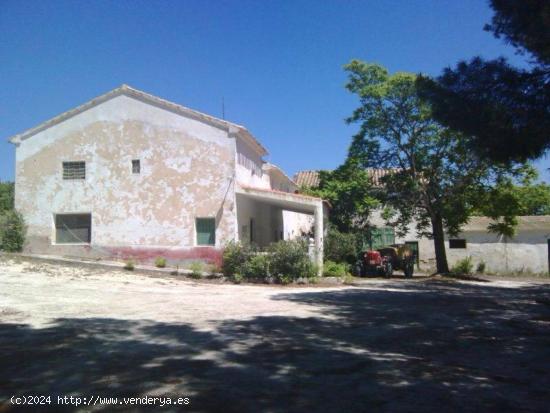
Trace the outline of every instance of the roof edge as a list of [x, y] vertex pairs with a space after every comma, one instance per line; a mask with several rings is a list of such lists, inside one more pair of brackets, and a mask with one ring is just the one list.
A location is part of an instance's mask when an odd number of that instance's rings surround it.
[[268, 154], [267, 150], [260, 143], [245, 127], [189, 108], [155, 96], [131, 87], [126, 84], [122, 85], [102, 95], [96, 97], [76, 107], [47, 120], [34, 127], [8, 138], [9, 143], [17, 144], [48, 128], [53, 126], [111, 99], [121, 95], [126, 95], [177, 114], [189, 117], [196, 120], [201, 121], [228, 132], [232, 131], [250, 142], [263, 156]]

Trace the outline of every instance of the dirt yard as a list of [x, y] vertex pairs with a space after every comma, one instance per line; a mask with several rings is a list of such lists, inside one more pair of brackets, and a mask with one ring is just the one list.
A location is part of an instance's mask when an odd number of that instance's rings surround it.
[[[206, 284], [171, 278], [152, 277], [128, 272], [0, 260], [0, 412], [19, 410], [8, 401], [12, 395], [59, 395], [115, 397], [170, 396], [191, 398], [188, 406], [157, 408], [162, 411], [247, 412], [351, 412], [448, 411], [549, 412], [550, 397], [550, 285], [542, 282], [500, 281], [482, 283], [420, 279], [363, 282], [360, 287], [285, 287]], [[54, 403], [37, 409], [43, 411], [151, 411], [151, 406], [60, 406]]]

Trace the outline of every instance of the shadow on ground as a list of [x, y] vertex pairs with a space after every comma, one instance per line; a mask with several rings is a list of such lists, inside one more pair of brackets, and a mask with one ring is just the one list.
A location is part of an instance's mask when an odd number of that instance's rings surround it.
[[[213, 331], [198, 331], [189, 325], [112, 319], [58, 319], [48, 328], [34, 329], [27, 325], [0, 324], [0, 400], [15, 394], [44, 394], [120, 396], [166, 395], [190, 396], [192, 405], [184, 408], [166, 408], [161, 411], [261, 412], [459, 411], [463, 412], [486, 411], [548, 411], [550, 380], [550, 288], [545, 286], [510, 289], [452, 283], [392, 283], [390, 290], [358, 289], [317, 292], [280, 293], [275, 299], [295, 301], [320, 308], [325, 317], [307, 318], [265, 316], [243, 321], [224, 321]], [[132, 406], [119, 410], [148, 411], [150, 407]], [[3, 404], [0, 411], [9, 411], [11, 405]], [[50, 411], [61, 411], [60, 406], [52, 406]], [[113, 406], [104, 406], [104, 410], [113, 411]]]

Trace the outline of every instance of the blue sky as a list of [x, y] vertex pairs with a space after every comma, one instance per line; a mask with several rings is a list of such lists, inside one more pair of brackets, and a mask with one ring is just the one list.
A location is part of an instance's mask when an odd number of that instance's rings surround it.
[[[342, 66], [354, 58], [381, 63], [391, 71], [421, 72], [435, 76], [460, 59], [479, 55], [489, 58], [503, 55], [520, 62], [511, 49], [481, 29], [493, 15], [486, 0], [330, 1], [275, 1], [269, 0], [239, 1], [63, 1], [1, 0], [0, 5], [0, 180], [14, 179], [14, 150], [7, 138], [125, 83], [147, 92], [221, 118], [224, 98], [226, 119], [247, 126], [270, 151], [268, 160], [281, 166], [290, 174], [303, 169], [329, 169], [342, 163], [356, 126], [345, 124], [344, 120], [357, 105], [356, 99], [344, 89], [346, 78]], [[550, 183], [550, 158], [536, 162], [545, 180]]]

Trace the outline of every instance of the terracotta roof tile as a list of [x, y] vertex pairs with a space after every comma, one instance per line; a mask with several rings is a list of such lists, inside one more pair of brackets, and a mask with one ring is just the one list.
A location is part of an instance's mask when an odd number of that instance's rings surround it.
[[[320, 183], [319, 171], [311, 170], [307, 171], [300, 171], [294, 175], [294, 180], [299, 187], [318, 187]], [[397, 169], [368, 168], [367, 171], [371, 179], [374, 186], [381, 186], [381, 178], [390, 173], [397, 171], [399, 169]]]

